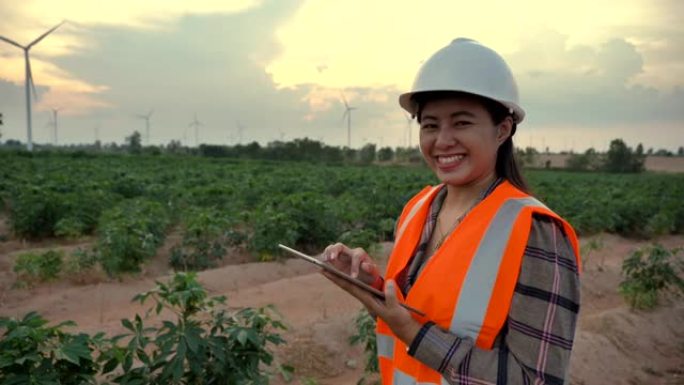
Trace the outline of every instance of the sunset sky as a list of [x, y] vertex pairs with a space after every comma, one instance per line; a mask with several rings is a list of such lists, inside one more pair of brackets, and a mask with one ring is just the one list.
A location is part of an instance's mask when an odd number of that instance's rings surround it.
[[[34, 140], [38, 143], [51, 143], [50, 108], [59, 108], [59, 143], [114, 142], [120, 143], [135, 130], [144, 131], [145, 121], [135, 116], [152, 110], [150, 142], [163, 145], [174, 139], [195, 146], [195, 134], [188, 126], [196, 112], [200, 122], [199, 143], [232, 144], [239, 140], [238, 126], [242, 126], [242, 142], [288, 140], [305, 136], [335, 145], [346, 145], [346, 124], [343, 120], [342, 92], [352, 106], [352, 148], [370, 142], [391, 147], [407, 145], [407, 121], [397, 102], [399, 93], [409, 90], [420, 63], [456, 37], [470, 37], [500, 52], [516, 75], [526, 118], [516, 134], [517, 146], [582, 151], [589, 147], [605, 150], [611, 138], [624, 138], [629, 145], [676, 150], [684, 141], [684, 2], [676, 0], [473, 1], [307, 0], [224, 1], [118, 0], [0, 1], [0, 35], [25, 45], [64, 19], [69, 21], [30, 50], [38, 97], [34, 105]], [[26, 138], [23, 53], [20, 49], [0, 41], [0, 110], [4, 115], [1, 140]], [[416, 143], [417, 125], [411, 127], [412, 144]]]

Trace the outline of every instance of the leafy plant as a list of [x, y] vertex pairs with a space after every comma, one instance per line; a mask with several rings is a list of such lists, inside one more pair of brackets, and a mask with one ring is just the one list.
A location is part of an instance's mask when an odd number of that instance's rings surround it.
[[43, 253], [25, 253], [18, 256], [14, 266], [14, 272], [17, 273], [19, 281], [24, 283], [31, 284], [38, 282], [43, 282], [53, 280], [57, 278], [62, 269], [63, 263], [63, 255], [62, 251], [50, 250]]
[[65, 272], [68, 274], [69, 278], [77, 282], [83, 282], [87, 273], [92, 271], [99, 261], [98, 254], [92, 251], [78, 248], [72, 252], [70, 256], [66, 260], [64, 267]]
[[63, 331], [63, 327], [76, 326], [73, 322], [69, 321], [61, 323], [55, 326], [47, 326], [48, 321], [43, 318], [35, 312], [30, 312], [20, 320], [4, 317], [0, 318], [0, 331], [5, 331], [0, 337], [0, 384], [6, 385], [15, 384], [61, 384], [68, 385], [95, 384], [95, 376], [100, 367], [93, 357], [94, 341], [86, 334], [71, 334]]
[[173, 248], [171, 252], [170, 263], [174, 269], [183, 271], [207, 269], [216, 265], [216, 261], [221, 259], [227, 251], [227, 247], [240, 244], [243, 240], [244, 236], [234, 229], [235, 225], [230, 219], [222, 215], [220, 211], [207, 208], [195, 208], [190, 211], [183, 221], [185, 225], [182, 244]]
[[334, 201], [327, 196], [310, 192], [304, 192], [287, 195], [271, 201], [255, 214], [254, 225], [255, 230], [250, 243], [251, 248], [262, 256], [262, 260], [266, 260], [279, 253], [277, 244], [281, 243], [293, 245], [304, 244], [315, 247], [321, 247], [335, 240], [339, 227]]
[[10, 220], [13, 231], [18, 235], [35, 238], [49, 236], [53, 234], [55, 224], [63, 214], [64, 210], [63, 204], [56, 193], [47, 189], [36, 186], [30, 188], [22, 189], [18, 189], [10, 196]]
[[142, 304], [151, 299], [154, 303], [148, 312], [159, 314], [165, 310], [175, 316], [175, 322], [166, 319], [160, 328], [145, 326], [143, 318], [138, 315], [132, 320], [122, 319], [122, 324], [130, 333], [115, 337], [114, 341], [128, 340], [126, 347], [114, 346], [100, 357], [104, 365], [104, 373], [114, 372], [113, 381], [120, 384], [268, 384], [269, 375], [261, 369], [273, 363], [273, 356], [269, 346], [285, 342], [276, 331], [286, 327], [273, 316], [273, 308], [246, 308], [230, 313], [225, 310], [225, 297], [208, 298], [206, 290], [198, 283], [194, 273], [178, 273], [167, 283], [157, 283], [157, 287], [150, 291], [137, 295], [133, 300]]
[[682, 249], [667, 249], [657, 244], [647, 248], [638, 250], [634, 252], [623, 262], [622, 271], [624, 278], [619, 287], [620, 292], [633, 309], [651, 309], [657, 306], [659, 297], [662, 292], [674, 289], [680, 293], [684, 293], [684, 280], [680, 276], [684, 264], [677, 258]]
[[56, 236], [68, 238], [76, 238], [86, 233], [86, 225], [81, 222], [78, 218], [70, 217], [65, 217], [56, 222], [54, 228], [54, 232]]
[[163, 241], [165, 236], [165, 231], [169, 223], [168, 213], [160, 203], [143, 199], [134, 199], [122, 202], [104, 213], [100, 221], [97, 249], [100, 261], [106, 272], [111, 275], [115, 275], [125, 272], [139, 272], [142, 263], [155, 254], [157, 249]]
[[[357, 315], [354, 322], [357, 330], [357, 334], [351, 336], [349, 341], [352, 345], [363, 344], [366, 357], [366, 361], [364, 370], [366, 374], [370, 374], [379, 372], [379, 365], [377, 355], [377, 345], [375, 329], [375, 321], [365, 309], [362, 309]], [[363, 377], [359, 383], [364, 381]]]
[[[598, 236], [593, 238], [588, 242], [580, 247], [580, 254], [582, 258], [582, 271], [586, 270], [588, 263], [593, 252], [601, 250], [604, 246], [603, 238], [600, 236]], [[603, 258], [598, 266], [598, 271], [603, 271], [604, 267]]]

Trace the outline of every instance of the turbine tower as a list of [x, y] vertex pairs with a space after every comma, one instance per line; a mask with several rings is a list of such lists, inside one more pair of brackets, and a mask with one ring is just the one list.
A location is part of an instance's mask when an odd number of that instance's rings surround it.
[[411, 146], [411, 137], [412, 119], [411, 115], [404, 113], [405, 116], [407, 121], [407, 148], [410, 148]]
[[31, 70], [29, 55], [29, 50], [40, 41], [59, 27], [66, 22], [62, 20], [62, 22], [41, 35], [26, 46], [23, 46], [8, 38], [0, 36], [0, 40], [4, 41], [21, 49], [24, 51], [25, 65], [25, 89], [26, 99], [27, 121], [27, 151], [33, 151], [32, 126], [31, 103], [31, 89], [35, 100], [36, 96], [36, 92]]
[[53, 128], [53, 145], [57, 147], [58, 141], [58, 113], [60, 109], [58, 108], [51, 108], [52, 112], [52, 120], [51, 124]]
[[193, 128], [194, 128], [195, 138], [195, 143], [198, 148], [199, 146], [199, 141], [198, 137], [199, 127], [204, 125], [204, 124], [197, 120], [197, 115], [195, 112], [194, 116], [194, 120], [187, 126]]
[[236, 120], [236, 124], [238, 136], [238, 144], [242, 144], [243, 134], [244, 126], [239, 122], [241, 121]]
[[343, 93], [341, 93], [342, 98], [345, 106], [345, 112], [343, 113], [342, 120], [344, 120], [346, 116], [347, 120], [347, 147], [351, 149], [351, 111], [357, 108], [355, 107], [349, 106], [349, 105]]
[[145, 120], [146, 124], [146, 130], [145, 134], [146, 144], [148, 147], [150, 144], [150, 119], [153, 113], [153, 109], [152, 111], [151, 109], [147, 115], [141, 114], [135, 115], [139, 118]]

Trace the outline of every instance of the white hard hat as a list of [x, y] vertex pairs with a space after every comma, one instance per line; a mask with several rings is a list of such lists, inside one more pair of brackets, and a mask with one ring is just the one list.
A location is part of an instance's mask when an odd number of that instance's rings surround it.
[[411, 91], [400, 95], [399, 104], [414, 117], [417, 112], [417, 105], [412, 99], [413, 95], [423, 92], [440, 91], [458, 91], [477, 95], [497, 101], [507, 107], [512, 114], [515, 123], [520, 123], [526, 114], [519, 104], [519, 98], [517, 86], [510, 69], [501, 56], [491, 49], [473, 40], [464, 38], [457, 38], [448, 45], [435, 53], [422, 65], [416, 77]]

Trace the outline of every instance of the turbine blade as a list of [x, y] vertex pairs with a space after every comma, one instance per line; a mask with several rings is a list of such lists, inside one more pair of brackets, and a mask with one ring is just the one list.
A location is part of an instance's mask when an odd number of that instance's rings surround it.
[[37, 94], [34, 82], [33, 80], [31, 67], [30, 60], [27, 54], [27, 75], [30, 86], [31, 84], [31, 89], [33, 94], [34, 100], [35, 102], [37, 99]]
[[348, 110], [349, 106], [345, 96], [344, 93], [340, 92], [345, 106]]
[[63, 21], [58, 24], [40, 36], [28, 45], [26, 48], [29, 49], [34, 45], [41, 41], [44, 38], [55, 30], [67, 21]]
[[148, 118], [150, 118], [152, 115], [154, 111], [154, 109], [149, 110], [151, 111], [145, 116]]
[[0, 40], [4, 41], [10, 44], [20, 48], [22, 49], [26, 49], [28, 48], [24, 47], [12, 40], [4, 37], [2, 36], [0, 36]]

